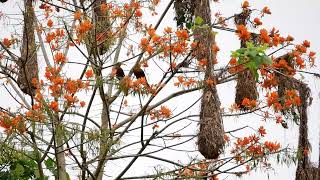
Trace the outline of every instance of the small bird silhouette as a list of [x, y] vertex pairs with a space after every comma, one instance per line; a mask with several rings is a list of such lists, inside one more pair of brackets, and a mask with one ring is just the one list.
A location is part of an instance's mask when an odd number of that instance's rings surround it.
[[142, 78], [144, 78], [147, 86], [149, 87], [149, 85], [146, 78], [144, 71], [141, 69], [140, 64], [136, 64], [133, 68], [133, 72], [135, 76], [137, 79]]
[[125, 75], [123, 69], [121, 67], [122, 64], [123, 63], [119, 62], [118, 63], [117, 62], [113, 68], [115, 72], [115, 75], [118, 80], [122, 80]]

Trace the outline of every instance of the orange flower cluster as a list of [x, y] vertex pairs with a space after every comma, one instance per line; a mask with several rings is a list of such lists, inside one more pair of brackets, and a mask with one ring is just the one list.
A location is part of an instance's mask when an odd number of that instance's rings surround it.
[[284, 105], [285, 108], [289, 108], [293, 106], [293, 105], [298, 106], [302, 105], [301, 104], [301, 100], [299, 96], [298, 95], [296, 90], [287, 90], [286, 93], [285, 97], [283, 98], [285, 98]]
[[267, 141], [265, 141], [264, 145], [266, 150], [267, 149], [270, 153], [278, 151], [280, 148], [280, 143], [273, 142]]
[[264, 79], [262, 85], [263, 88], [270, 89], [273, 87], [276, 87], [278, 84], [275, 74], [276, 73], [267, 73], [264, 69], [260, 69], [261, 74], [265, 75], [264, 76]]
[[178, 86], [179, 88], [181, 86], [189, 88], [190, 87], [195, 86], [197, 85], [197, 81], [193, 78], [191, 77], [187, 79], [184, 77], [180, 75], [180, 76], [177, 77], [178, 82], [176, 82], [175, 81], [174, 86]]
[[280, 102], [279, 101], [279, 96], [277, 92], [270, 92], [272, 93], [268, 93], [267, 96], [267, 103], [269, 107], [272, 106], [273, 106], [273, 107], [275, 111], [276, 112], [277, 112], [283, 109], [283, 108]]
[[186, 54], [189, 47], [195, 45], [195, 43], [189, 43], [189, 33], [187, 30], [181, 29], [183, 30], [178, 30], [175, 32], [172, 31], [172, 28], [168, 27], [167, 26], [164, 30], [164, 35], [162, 36], [157, 35], [154, 29], [154, 28], [149, 27], [147, 30], [147, 34], [149, 35], [149, 38], [143, 37], [140, 42], [140, 47], [150, 55], [154, 53], [155, 51], [159, 51], [163, 52], [164, 56], [169, 56], [169, 52], [170, 53], [174, 56], [182, 55]]
[[11, 44], [12, 46], [12, 41], [7, 38], [4, 38], [2, 42], [3, 44], [6, 48], [10, 48]]
[[58, 64], [64, 64], [66, 62], [66, 58], [64, 54], [60, 52], [57, 52], [54, 56], [54, 62]]
[[20, 131], [18, 132], [22, 133], [26, 131], [26, 127], [25, 120], [21, 115], [17, 115], [13, 117], [11, 117], [5, 112], [0, 112], [0, 127], [4, 128], [6, 133], [10, 133], [15, 130]]
[[254, 22], [256, 26], [258, 26], [262, 25], [262, 23], [260, 19], [258, 18], [254, 18], [254, 21], [252, 22]]
[[250, 109], [252, 109], [256, 107], [257, 105], [257, 104], [256, 100], [251, 100], [247, 98], [245, 98], [242, 100], [242, 104], [240, 104]]
[[[267, 141], [263, 142], [261, 142], [259, 137], [255, 135], [249, 135], [251, 136], [240, 138], [239, 137], [235, 143], [234, 142], [235, 146], [231, 151], [231, 155], [232, 153], [235, 157], [235, 161], [242, 163], [246, 160], [252, 158], [261, 158], [264, 162], [268, 160], [264, 158], [262, 158], [270, 153], [277, 152], [280, 148], [280, 144], [276, 142]], [[259, 132], [260, 136], [265, 134], [265, 131], [263, 127], [259, 127]], [[247, 168], [248, 172], [251, 168]]]
[[[206, 170], [208, 169], [209, 163], [208, 163], [204, 161], [202, 162], [201, 162], [194, 164], [191, 165], [183, 168], [178, 171], [178, 175], [183, 177], [198, 176], [205, 176], [207, 175], [207, 171]], [[216, 177], [215, 180], [217, 180], [217, 177], [218, 176], [213, 176]]]
[[273, 67], [277, 68], [278, 69], [282, 69], [284, 74], [290, 75], [290, 76], [295, 74], [295, 70], [290, 66], [289, 67], [288, 63], [286, 59], [281, 59], [277, 62], [274, 61], [273, 63]]
[[172, 115], [172, 113], [170, 109], [165, 106], [161, 106], [160, 109], [161, 110], [154, 110], [150, 112], [150, 116], [151, 120], [158, 119], [167, 119], [171, 117]]
[[79, 36], [83, 35], [89, 31], [90, 31], [93, 26], [91, 22], [92, 21], [87, 20], [83, 20], [76, 28], [76, 30]]
[[250, 34], [251, 34], [243, 24], [239, 25], [237, 25], [236, 29], [237, 27], [236, 33], [238, 36], [240, 40], [249, 40], [250, 38]]

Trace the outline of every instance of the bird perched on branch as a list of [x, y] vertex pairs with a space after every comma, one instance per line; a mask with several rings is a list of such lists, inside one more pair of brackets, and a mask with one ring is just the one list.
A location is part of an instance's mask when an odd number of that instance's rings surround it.
[[113, 68], [113, 73], [119, 81], [122, 80], [125, 75], [123, 69], [121, 67], [122, 63], [120, 62], [118, 62], [118, 64], [117, 62]]
[[135, 76], [137, 79], [142, 78], [144, 78], [147, 86], [149, 87], [149, 84], [148, 83], [144, 72], [141, 68], [139, 63], [137, 64], [133, 67], [133, 72]]

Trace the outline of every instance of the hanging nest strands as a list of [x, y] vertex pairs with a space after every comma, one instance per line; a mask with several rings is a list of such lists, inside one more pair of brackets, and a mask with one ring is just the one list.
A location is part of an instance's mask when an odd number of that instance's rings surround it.
[[95, 28], [92, 33], [94, 38], [91, 40], [98, 40], [95, 43], [97, 44], [92, 47], [97, 47], [98, 54], [101, 55], [105, 54], [109, 49], [112, 44], [113, 41], [111, 28], [110, 17], [108, 11], [103, 11], [101, 7], [101, 5], [106, 3], [106, 0], [95, 0], [93, 5], [94, 9], [94, 13], [93, 14], [95, 22]]
[[[247, 110], [247, 108], [241, 104], [244, 98], [247, 98], [251, 100], [257, 100], [258, 96], [256, 82], [255, 78], [253, 74], [250, 70], [247, 69], [243, 71], [238, 73], [236, 88], [235, 103], [239, 106], [241, 110]], [[234, 20], [235, 24], [237, 25], [241, 25], [241, 24], [246, 26], [248, 19], [249, 21], [251, 11], [245, 9], [242, 13], [238, 14], [235, 15]], [[250, 37], [250, 41], [251, 41], [256, 45], [258, 44], [259, 36], [256, 34], [252, 33]], [[246, 41], [242, 40], [241, 41], [241, 48], [246, 48]]]
[[311, 146], [308, 140], [308, 124], [307, 107], [309, 106], [310, 90], [306, 84], [299, 81], [295, 80], [294, 88], [298, 90], [302, 103], [302, 104], [299, 108], [300, 122], [299, 131], [298, 152], [298, 164], [296, 172], [296, 180], [316, 180], [320, 179], [320, 170], [318, 167], [314, 167], [310, 162], [308, 152], [306, 155], [304, 152], [305, 150], [309, 151], [311, 148]]
[[[201, 103], [200, 120], [200, 128], [198, 136], [198, 148], [200, 152], [205, 158], [210, 159], [216, 159], [223, 152], [224, 146], [224, 131], [222, 117], [220, 107], [220, 101], [217, 93], [216, 86], [213, 84], [210, 85], [206, 83], [204, 87], [203, 95]], [[216, 57], [216, 53], [211, 50], [212, 45], [215, 44], [215, 38], [210, 28], [205, 29], [196, 29], [195, 32], [199, 46], [196, 52], [196, 57], [198, 60], [203, 59], [207, 59], [208, 63], [205, 69], [205, 80], [210, 79], [214, 81], [213, 66], [213, 61]], [[206, 24], [211, 24], [211, 14], [209, 0], [195, 0], [195, 15], [201, 17]]]
[[175, 19], [178, 27], [182, 29], [185, 28], [191, 28], [193, 20], [194, 13], [195, 7], [195, 1], [193, 0], [175, 0], [174, 3], [174, 7], [176, 15]]
[[24, 21], [23, 38], [22, 46], [21, 51], [21, 57], [19, 58], [17, 63], [19, 72], [18, 75], [17, 79], [17, 83], [19, 87], [22, 91], [23, 92], [30, 95], [31, 96], [35, 95], [36, 86], [32, 83], [34, 79], [38, 81], [38, 72], [37, 51], [35, 42], [34, 27], [34, 17], [35, 19], [34, 11], [32, 5], [32, 0], [26, 0], [25, 3]]

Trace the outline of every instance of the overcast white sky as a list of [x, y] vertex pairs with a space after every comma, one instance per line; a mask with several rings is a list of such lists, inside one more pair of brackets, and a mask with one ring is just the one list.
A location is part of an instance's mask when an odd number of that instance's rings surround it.
[[[297, 42], [301, 42], [306, 39], [311, 40], [311, 45], [314, 51], [320, 52], [320, 23], [319, 19], [320, 15], [320, 0], [314, 0], [249, 0], [250, 4], [255, 8], [260, 9], [266, 5], [270, 7], [272, 14], [263, 19], [264, 26], [269, 28], [272, 27], [279, 29], [281, 34], [285, 35], [289, 34], [293, 36]], [[224, 119], [225, 130], [228, 130], [248, 124], [254, 127], [258, 127], [261, 125], [265, 125], [268, 134], [268, 138], [279, 141], [282, 145], [289, 144], [297, 145], [298, 127], [292, 123], [289, 123], [290, 129], [284, 130], [273, 123], [265, 123], [256, 117], [246, 118], [239, 119]], [[319, 81], [310, 76], [306, 75], [306, 79], [309, 83], [314, 99], [312, 106], [308, 109], [309, 115], [309, 139], [313, 148], [311, 155], [311, 161], [317, 163], [319, 155], [318, 147], [319, 139], [320, 108], [319, 93], [320, 85]], [[239, 43], [236, 36], [231, 33], [219, 32], [217, 36], [217, 42], [221, 50], [217, 60], [225, 63], [229, 61], [230, 51], [239, 48]], [[243, 1], [237, 0], [219, 0], [222, 2], [213, 5], [213, 12], [220, 11], [223, 15], [228, 16], [240, 11], [240, 6]], [[293, 180], [295, 176], [295, 166], [285, 166], [275, 165], [275, 170], [270, 172], [269, 179], [284, 179]], [[218, 87], [219, 95], [223, 105], [227, 106], [233, 103], [234, 99], [234, 83], [228, 83]], [[153, 166], [158, 164], [158, 162], [141, 158], [134, 165], [127, 175], [138, 175], [151, 170]], [[258, 172], [251, 172], [249, 176], [244, 176], [243, 179], [256, 180], [254, 179], [268, 180], [266, 172], [256, 171]], [[186, 162], [188, 158], [185, 154], [167, 154], [164, 152], [160, 156], [174, 160]], [[0, 11], [5, 12], [15, 12], [17, 7], [14, 2], [4, 4], [0, 4]], [[173, 19], [174, 14], [172, 9], [165, 18], [165, 24], [158, 29], [168, 26], [175, 26]], [[188, 99], [181, 99], [174, 102], [175, 106], [179, 105], [183, 106], [193, 102], [195, 96]], [[119, 161], [109, 163], [107, 167], [117, 167], [122, 168], [126, 165]], [[10, 33], [8, 29], [4, 28], [1, 23], [0, 32], [6, 34]], [[0, 96], [0, 105], [3, 106], [7, 104], [7, 100]], [[161, 11], [168, 1], [162, 0], [161, 6], [157, 12], [161, 13]], [[195, 147], [195, 141], [185, 146], [186, 149]], [[319, 73], [320, 62], [317, 62], [318, 67], [311, 70]], [[148, 18], [146, 20], [154, 22], [159, 18]], [[198, 129], [189, 129], [190, 133], [194, 133]], [[237, 177], [230, 176], [226, 179], [237, 179]], [[147, 70], [147, 75], [152, 72]], [[0, 93], [5, 92], [2, 88]], [[99, 113], [99, 111], [94, 111], [94, 113]], [[243, 135], [247, 135], [245, 131]]]

